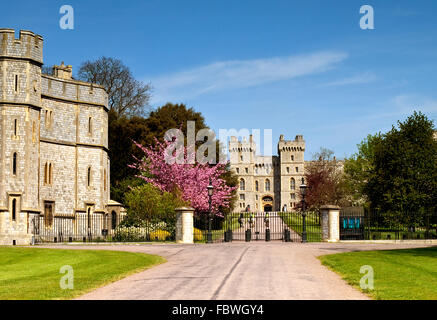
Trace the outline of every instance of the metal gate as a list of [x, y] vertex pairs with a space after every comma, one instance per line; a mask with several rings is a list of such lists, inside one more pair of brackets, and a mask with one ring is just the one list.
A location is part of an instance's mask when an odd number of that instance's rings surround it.
[[[321, 236], [320, 215], [316, 212], [309, 212], [304, 215], [300, 212], [266, 212], [246, 213], [231, 213], [222, 218], [215, 217], [212, 222], [211, 238], [213, 242], [252, 241], [273, 241], [296, 242], [317, 242], [321, 241]], [[195, 224], [194, 239], [198, 242], [206, 242], [208, 238], [208, 219], [198, 219]]]
[[365, 240], [365, 213], [363, 207], [346, 207], [341, 209], [340, 214], [340, 240]]

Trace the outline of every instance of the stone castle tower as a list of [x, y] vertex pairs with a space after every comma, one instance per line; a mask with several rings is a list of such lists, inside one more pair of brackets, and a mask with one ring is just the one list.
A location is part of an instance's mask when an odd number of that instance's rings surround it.
[[238, 191], [237, 210], [243, 211], [249, 206], [252, 211], [270, 211], [293, 210], [299, 201], [299, 187], [303, 181], [305, 165], [304, 158], [305, 146], [305, 142], [302, 135], [297, 135], [294, 141], [285, 140], [283, 135], [281, 135], [278, 144], [278, 156], [260, 156], [256, 155], [257, 146], [251, 135], [248, 142], [245, 138], [238, 140], [235, 136], [230, 139], [229, 145], [230, 161], [231, 167], [238, 176], [240, 182]]
[[43, 62], [43, 38], [29, 31], [20, 31], [18, 40], [13, 29], [0, 29], [0, 205], [0, 244], [29, 244], [33, 233], [32, 217], [45, 216], [45, 227], [53, 228], [55, 217], [61, 217], [69, 220], [76, 229], [74, 219], [81, 215], [105, 215], [112, 210], [118, 215], [122, 209], [109, 200], [108, 116], [107, 95], [104, 89], [97, 85], [77, 81], [72, 78], [72, 68], [63, 64], [54, 67], [53, 76], [41, 74]]

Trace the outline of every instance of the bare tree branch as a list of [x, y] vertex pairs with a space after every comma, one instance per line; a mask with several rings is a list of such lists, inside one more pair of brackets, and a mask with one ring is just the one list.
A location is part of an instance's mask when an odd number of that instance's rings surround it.
[[151, 86], [135, 79], [128, 67], [123, 64], [120, 60], [106, 57], [102, 57], [95, 61], [87, 61], [82, 64], [78, 73], [78, 78], [81, 80], [102, 85], [107, 91], [109, 97], [108, 102], [108, 106], [118, 117], [123, 116], [131, 117], [134, 116], [145, 116], [149, 110], [149, 104], [151, 92]]

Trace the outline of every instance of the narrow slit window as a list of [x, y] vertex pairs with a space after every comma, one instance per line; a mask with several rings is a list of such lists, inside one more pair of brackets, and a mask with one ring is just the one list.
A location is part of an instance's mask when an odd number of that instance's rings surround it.
[[15, 75], [15, 79], [14, 83], [15, 87], [15, 92], [18, 92], [18, 82], [19, 78], [18, 75]]
[[12, 220], [15, 221], [16, 219], [17, 201], [18, 200], [14, 199], [12, 201]]
[[16, 119], [14, 119], [14, 136], [17, 137], [18, 127], [18, 120]]
[[88, 122], [88, 133], [91, 134], [92, 134], [92, 117], [89, 117]]
[[45, 163], [44, 168], [44, 184], [48, 184], [48, 163]]
[[52, 185], [52, 165], [53, 164], [49, 163], [48, 172], [48, 184], [51, 185]]
[[91, 167], [88, 167], [87, 174], [87, 186], [90, 187], [91, 185]]
[[13, 175], [16, 175], [17, 173], [17, 153], [15, 153], [13, 154], [12, 165], [12, 169]]

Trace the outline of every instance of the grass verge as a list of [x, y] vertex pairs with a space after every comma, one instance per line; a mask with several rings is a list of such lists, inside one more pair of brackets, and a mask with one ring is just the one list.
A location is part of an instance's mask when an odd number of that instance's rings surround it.
[[[371, 297], [378, 300], [437, 300], [437, 247], [402, 250], [373, 251], [353, 252], [328, 255], [319, 257], [323, 265], [338, 273], [351, 285], [366, 293]], [[360, 273], [360, 268], [365, 265], [371, 266], [374, 271], [374, 290], [364, 290], [360, 289], [360, 279], [365, 275]]]
[[[70, 250], [6, 247], [0, 247], [0, 300], [37, 300], [60, 299], [70, 299], [120, 279], [130, 274], [144, 270], [158, 264], [165, 262], [164, 258], [158, 256], [139, 253], [124, 252], [101, 250]], [[60, 268], [66, 265], [72, 266], [74, 274], [74, 290], [64, 290], [60, 288], [60, 281], [65, 274], [60, 274]]]

